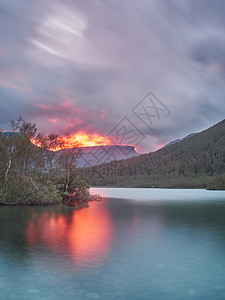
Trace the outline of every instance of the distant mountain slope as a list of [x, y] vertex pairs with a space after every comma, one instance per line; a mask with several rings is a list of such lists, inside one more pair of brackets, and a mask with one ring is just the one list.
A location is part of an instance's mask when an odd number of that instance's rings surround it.
[[[111, 145], [108, 145], [104, 146], [82, 147], [78, 147], [81, 152], [81, 157], [77, 159], [76, 163], [78, 167], [85, 167], [97, 165], [110, 162], [114, 160], [120, 160], [138, 156], [139, 154], [136, 152], [134, 147], [132, 146]], [[67, 151], [65, 150], [60, 150], [63, 151]]]
[[169, 142], [169, 143], [162, 147], [162, 149], [166, 147], [170, 146], [176, 143], [181, 142], [197, 134], [198, 133], [192, 133], [188, 135], [183, 138], [174, 140], [174, 141]]
[[14, 134], [18, 135], [19, 134], [21, 133], [17, 132], [1, 132], [2, 135], [8, 138], [8, 137], [13, 135]]
[[91, 185], [98, 186], [113, 186], [136, 187], [206, 187], [212, 182], [213, 176], [218, 175], [225, 174], [225, 119], [210, 128], [178, 143], [173, 144], [150, 154], [146, 154], [122, 161], [116, 161], [98, 166], [89, 168], [80, 169], [81, 175], [85, 177]]

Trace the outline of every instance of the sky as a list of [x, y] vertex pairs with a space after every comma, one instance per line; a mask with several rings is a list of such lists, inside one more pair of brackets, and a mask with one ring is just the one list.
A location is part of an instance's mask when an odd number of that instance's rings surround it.
[[52, 0], [0, 0], [0, 128], [7, 131], [10, 120], [21, 116], [27, 121], [36, 123], [39, 130], [46, 134], [54, 132], [66, 136], [75, 136], [95, 138], [108, 143], [134, 145], [139, 152], [149, 152], [157, 149], [174, 139], [181, 138], [190, 133], [201, 131], [225, 118], [225, 62], [225, 2], [221, 0], [132, 0], [66, 0], [62, 1]]

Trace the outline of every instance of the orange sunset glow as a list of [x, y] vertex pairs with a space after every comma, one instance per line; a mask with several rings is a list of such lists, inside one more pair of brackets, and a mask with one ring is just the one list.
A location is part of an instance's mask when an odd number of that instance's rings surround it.
[[[61, 136], [57, 139], [61, 142], [62, 146], [58, 146], [53, 148], [48, 149], [54, 151], [58, 151], [64, 149], [72, 148], [77, 147], [84, 147], [99, 146], [103, 146], [112, 144], [109, 137], [105, 136], [102, 136], [96, 133], [89, 134], [84, 132], [85, 131], [79, 131], [79, 132], [66, 136]], [[37, 146], [41, 146], [40, 145], [34, 138], [30, 141]]]
[[111, 144], [110, 138], [105, 136], [102, 136], [96, 133], [92, 134], [88, 134], [82, 131], [80, 131], [76, 133], [69, 136], [62, 136], [62, 140], [67, 149], [68, 148], [74, 147], [72, 146], [77, 143], [79, 148], [80, 147], [97, 146], [103, 145], [107, 145]]

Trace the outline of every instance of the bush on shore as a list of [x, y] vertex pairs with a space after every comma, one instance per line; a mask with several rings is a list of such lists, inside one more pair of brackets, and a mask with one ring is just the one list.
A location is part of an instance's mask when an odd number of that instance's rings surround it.
[[[45, 136], [41, 135], [37, 130], [36, 125], [26, 122], [21, 117], [15, 121], [11, 121], [10, 125], [12, 132], [7, 136], [0, 134], [0, 205], [42, 205], [64, 203], [66, 198], [70, 197], [74, 201], [81, 201], [88, 202], [94, 199], [90, 192], [88, 184], [77, 175], [76, 160], [81, 154], [76, 142], [73, 149], [65, 149], [62, 139], [58, 135], [52, 134]], [[51, 151], [60, 148], [64, 150], [57, 152]], [[96, 195], [96, 200], [99, 198]]]

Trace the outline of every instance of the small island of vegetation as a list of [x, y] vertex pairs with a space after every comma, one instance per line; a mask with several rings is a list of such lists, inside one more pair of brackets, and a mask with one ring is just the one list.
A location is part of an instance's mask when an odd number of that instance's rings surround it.
[[[78, 207], [86, 205], [90, 201], [101, 200], [100, 196], [91, 194], [87, 182], [78, 176], [76, 166], [76, 160], [81, 154], [78, 145], [74, 145], [75, 148], [65, 149], [64, 144], [59, 135], [53, 134], [46, 136], [39, 133], [36, 124], [28, 123], [20, 117], [15, 121], [11, 121], [10, 126], [11, 132], [6, 134], [0, 133], [0, 205], [33, 205], [64, 204]], [[59, 148], [63, 150], [55, 152], [55, 150]], [[31, 142], [35, 140], [35, 144]]]

